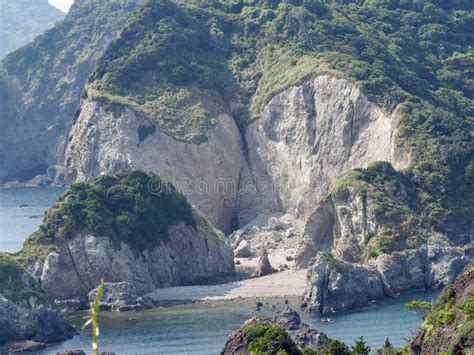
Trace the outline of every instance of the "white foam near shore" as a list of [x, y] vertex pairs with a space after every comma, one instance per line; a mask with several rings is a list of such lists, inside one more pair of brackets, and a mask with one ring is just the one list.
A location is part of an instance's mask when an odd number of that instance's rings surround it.
[[306, 284], [306, 270], [289, 270], [258, 278], [256, 278], [215, 285], [191, 286], [183, 286], [163, 288], [158, 289], [146, 295], [155, 301], [217, 301], [241, 299], [254, 298], [266, 298], [297, 297], [302, 296], [305, 290]]

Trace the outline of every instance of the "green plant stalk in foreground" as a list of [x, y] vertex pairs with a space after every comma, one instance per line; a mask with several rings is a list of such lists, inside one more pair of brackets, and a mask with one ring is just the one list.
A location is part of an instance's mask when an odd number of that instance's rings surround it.
[[92, 324], [92, 349], [94, 355], [99, 355], [98, 345], [99, 347], [99, 333], [100, 335], [98, 318], [99, 314], [99, 303], [102, 298], [104, 290], [104, 280], [101, 278], [101, 282], [98, 288], [98, 291], [94, 303], [90, 308], [89, 313], [90, 311], [90, 317], [83, 326], [83, 329]]

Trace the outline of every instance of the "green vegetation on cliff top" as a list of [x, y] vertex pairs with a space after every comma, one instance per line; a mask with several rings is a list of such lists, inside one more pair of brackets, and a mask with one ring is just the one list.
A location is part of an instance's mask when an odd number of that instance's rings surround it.
[[429, 225], [423, 217], [424, 206], [421, 201], [423, 194], [406, 174], [395, 170], [388, 162], [376, 162], [371, 164], [365, 169], [354, 169], [343, 174], [337, 179], [332, 195], [345, 194], [351, 189], [355, 189], [362, 199], [365, 208], [371, 211], [383, 226], [377, 233], [368, 233], [365, 237], [366, 256], [375, 257], [385, 253], [418, 247], [424, 242], [423, 229], [429, 229]]
[[58, 246], [57, 242], [63, 238], [73, 238], [78, 231], [89, 231], [98, 236], [107, 236], [119, 244], [123, 241], [139, 251], [155, 246], [169, 237], [167, 228], [180, 222], [195, 228], [199, 228], [209, 236], [218, 240], [222, 237], [207, 220], [196, 212], [186, 200], [185, 196], [175, 190], [172, 184], [161, 180], [157, 175], [136, 170], [131, 170], [103, 176], [97, 178], [88, 183], [77, 183], [72, 185], [47, 212], [43, 222], [38, 231], [28, 238], [22, 251], [18, 256], [21, 259], [44, 257]]
[[[199, 143], [207, 140], [206, 131], [215, 125], [217, 114], [231, 112], [241, 125], [258, 116], [264, 105], [275, 93], [312, 75], [325, 73], [348, 78], [356, 82], [370, 98], [386, 110], [398, 112], [400, 140], [409, 148], [413, 163], [408, 175], [422, 192], [423, 218], [437, 228], [449, 222], [461, 229], [472, 214], [474, 183], [474, 170], [472, 137], [474, 105], [474, 34], [471, 29], [474, 25], [473, 2], [466, 0], [449, 1], [431, 0], [355, 0], [333, 1], [307, 0], [197, 0], [189, 2], [158, 0], [150, 2], [134, 13], [117, 40], [112, 43], [100, 60], [87, 86], [88, 97], [122, 109], [127, 107], [146, 117], [166, 133], [180, 140]], [[245, 106], [230, 104], [238, 101]]]
[[353, 354], [345, 344], [336, 340], [328, 338], [326, 344], [320, 350], [314, 350], [310, 348], [298, 348], [286, 330], [282, 327], [271, 323], [262, 319], [255, 319], [243, 328], [243, 337], [252, 355], [328, 355], [348, 355]]

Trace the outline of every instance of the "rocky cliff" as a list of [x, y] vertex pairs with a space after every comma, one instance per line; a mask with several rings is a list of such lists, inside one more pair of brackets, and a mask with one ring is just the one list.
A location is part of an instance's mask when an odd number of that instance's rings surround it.
[[0, 253], [0, 352], [7, 351], [14, 346], [20, 346], [17, 342], [31, 340], [28, 346], [39, 348], [46, 347], [46, 343], [52, 343], [71, 338], [75, 332], [74, 327], [61, 314], [57, 312], [54, 304], [47, 294], [35, 280], [10, 256]]
[[[119, 9], [101, 1], [78, 2], [77, 13], [99, 14], [101, 9], [111, 13], [96, 23], [92, 15], [63, 22], [69, 26], [84, 25], [87, 36], [78, 40], [80, 57], [64, 52], [65, 58], [86, 59], [86, 69], [70, 77], [61, 70], [45, 71], [48, 55], [41, 55], [38, 72], [58, 73], [62, 87], [70, 88], [69, 82], [81, 77], [72, 91], [59, 89], [23, 62], [38, 52], [31, 48], [7, 58], [5, 75], [0, 78], [0, 94], [9, 112], [0, 123], [7, 137], [1, 140], [0, 157], [5, 164], [3, 177], [27, 179], [53, 162], [62, 165], [63, 151], [69, 181], [84, 181], [125, 168], [137, 167], [155, 172], [172, 181], [206, 217], [226, 233], [239, 228], [234, 237], [256, 249], [268, 246], [269, 256], [285, 251], [284, 260], [293, 259], [298, 248], [297, 266], [307, 267], [320, 251], [366, 281], [374, 279], [374, 294], [394, 294], [419, 286], [418, 281], [426, 277], [428, 287], [449, 281], [471, 254], [463, 245], [471, 243], [474, 172], [472, 157], [472, 93], [469, 76], [473, 38], [469, 24], [472, 8], [464, 2], [414, 1], [321, 2], [317, 1], [187, 2], [155, 0], [135, 8], [134, 1]], [[307, 299], [316, 306], [320, 291], [310, 291], [328, 269], [322, 256], [310, 283]], [[381, 169], [360, 170], [375, 161], [385, 161], [404, 173], [364, 175]], [[412, 269], [399, 285], [389, 271], [396, 257]], [[60, 93], [38, 107], [37, 95], [23, 96], [38, 81], [42, 92]], [[85, 89], [73, 128], [69, 131], [72, 114], [63, 116], [62, 110], [79, 104], [78, 87]], [[87, 51], [81, 51], [83, 43], [96, 43]], [[342, 173], [364, 174], [363, 180]], [[99, 235], [87, 232], [81, 236], [85, 239]], [[41, 123], [26, 120], [27, 116], [41, 119]], [[20, 75], [28, 71], [33, 81]], [[24, 106], [30, 96], [34, 104]]]
[[69, 181], [87, 181], [96, 176], [114, 172], [127, 168], [136, 168], [155, 172], [165, 179], [171, 180], [174, 184], [189, 200], [199, 210], [216, 226], [225, 231], [229, 231], [235, 214], [235, 210], [241, 171], [244, 163], [241, 138], [236, 124], [232, 117], [223, 113], [218, 118], [218, 122], [215, 127], [207, 131], [208, 141], [199, 144], [179, 141], [161, 131], [151, 122], [127, 108], [118, 114], [108, 111], [97, 102], [87, 100], [82, 103], [80, 115], [71, 132], [70, 141], [67, 148], [65, 164], [67, 168], [67, 177]]
[[445, 289], [442, 296], [438, 301], [431, 305], [431, 311], [425, 317], [420, 329], [411, 342], [411, 349], [414, 354], [440, 354], [444, 353], [453, 354], [469, 354], [474, 347], [474, 264], [470, 263], [456, 279], [454, 283]]
[[[396, 142], [397, 132], [395, 116], [388, 114], [379, 107], [368, 100], [359, 87], [350, 81], [329, 75], [319, 75], [294, 86], [290, 86], [272, 98], [264, 108], [260, 118], [249, 125], [246, 134], [250, 165], [243, 174], [239, 208], [242, 223], [246, 223], [262, 210], [289, 213], [299, 218], [306, 219], [317, 202], [330, 192], [336, 179], [342, 172], [359, 167], [366, 167], [369, 163], [379, 160], [392, 162], [398, 169], [408, 166], [410, 161], [409, 155]], [[256, 187], [252, 190], [252, 181]]]
[[0, 117], [0, 183], [16, 180], [27, 181], [39, 175], [45, 175], [36, 179], [33, 183], [64, 183], [64, 172], [61, 168], [68, 136], [86, 79], [94, 68], [96, 62], [112, 39], [116, 36], [130, 13], [136, 8], [135, 1], [129, 1], [126, 6], [115, 6], [114, 1], [81, 1], [75, 2], [66, 18], [37, 38], [31, 43], [7, 56], [2, 62], [0, 69], [0, 95], [2, 99], [2, 107]]
[[[409, 157], [395, 141], [397, 133], [393, 118], [368, 101], [359, 88], [348, 80], [322, 75], [286, 89], [271, 100], [265, 107], [262, 117], [248, 126], [245, 136], [241, 138], [235, 120], [227, 114], [220, 115], [214, 128], [207, 130], [208, 141], [204, 143], [181, 142], [163, 133], [150, 122], [127, 109], [116, 115], [96, 102], [86, 100], [82, 104], [81, 113], [71, 132], [65, 163], [70, 181], [84, 181], [98, 175], [132, 167], [153, 171], [175, 182], [195, 206], [220, 228], [227, 231], [232, 228], [232, 217], [242, 227], [262, 213], [288, 213], [298, 218], [306, 219], [314, 205], [329, 192], [340, 173], [358, 167], [364, 167], [376, 160], [392, 161], [398, 168], [409, 165]], [[138, 134], [148, 127], [149, 133], [145, 136]]]
[[156, 175], [134, 171], [101, 177], [86, 184], [73, 185], [47, 214], [41, 228], [27, 240], [20, 257], [50, 296], [59, 300], [83, 298], [98, 285], [102, 277], [109, 283], [128, 282], [134, 286], [141, 295], [160, 287], [196, 283], [218, 276], [233, 274], [234, 268], [233, 255], [220, 234], [197, 212], [188, 204], [183, 196], [177, 193], [172, 186], [161, 181]]
[[297, 257], [297, 264], [309, 267], [308, 274], [307, 292], [303, 302], [309, 312], [334, 312], [367, 305], [370, 301], [411, 291], [442, 287], [450, 284], [473, 256], [474, 244], [457, 246], [445, 236], [435, 232], [427, 226], [416, 212], [416, 194], [408, 179], [403, 174], [396, 172], [388, 163], [375, 163], [368, 168], [354, 171], [342, 176], [336, 185], [335, 191], [318, 205], [308, 221], [305, 232], [308, 239], [302, 246]]

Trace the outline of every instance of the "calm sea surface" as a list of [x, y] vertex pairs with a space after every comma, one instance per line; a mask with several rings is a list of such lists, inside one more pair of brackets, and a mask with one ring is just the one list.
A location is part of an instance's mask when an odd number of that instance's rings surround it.
[[[218, 354], [229, 334], [239, 328], [246, 319], [257, 314], [254, 310], [254, 302], [239, 301], [210, 305], [204, 304], [181, 305], [131, 313], [101, 313], [101, 351], [113, 351], [119, 354]], [[335, 322], [330, 324], [322, 324], [318, 316], [299, 313], [305, 322], [324, 332], [329, 336], [350, 344], [362, 335], [373, 349], [380, 348], [387, 337], [397, 346], [403, 345], [421, 321], [413, 312], [404, 309], [404, 304], [415, 298], [432, 300], [440, 293], [433, 291], [407, 295], [396, 299], [386, 300], [366, 309], [332, 316]], [[37, 229], [41, 222], [43, 213], [65, 189], [63, 188], [0, 188], [0, 251], [13, 252], [20, 250], [26, 237]], [[42, 354], [53, 354], [61, 350], [81, 349], [90, 350], [90, 330], [86, 329], [72, 339], [43, 351]], [[71, 315], [72, 320], [80, 330], [84, 314]], [[260, 314], [265, 315], [275, 314], [270, 305], [265, 304]], [[285, 307], [281, 301], [270, 301], [277, 311]], [[297, 300], [289, 301], [295, 310], [298, 310]], [[23, 203], [29, 207], [20, 208]]]
[[[16, 252], [21, 249], [24, 241], [31, 233], [37, 230], [42, 221], [44, 213], [65, 190], [65, 188], [57, 187], [26, 187], [22, 188], [0, 188], [0, 251], [7, 252]], [[22, 205], [28, 205], [24, 207], [19, 207]]]
[[[229, 334], [238, 329], [247, 318], [256, 315], [274, 315], [275, 310], [265, 304], [260, 313], [254, 312], [254, 302], [236, 301], [212, 305], [204, 304], [195, 304], [161, 308], [132, 313], [117, 313], [105, 312], [100, 315], [101, 332], [100, 343], [101, 351], [111, 351], [122, 354], [219, 354]], [[302, 320], [332, 337], [350, 344], [358, 337], [363, 336], [372, 349], [380, 348], [387, 337], [397, 346], [403, 346], [421, 321], [413, 312], [404, 309], [404, 304], [415, 298], [433, 300], [440, 292], [431, 291], [407, 295], [399, 298], [384, 301], [370, 308], [333, 316], [334, 324], [322, 324], [319, 316], [300, 313]], [[42, 354], [54, 354], [59, 350], [90, 349], [90, 329], [85, 329], [72, 339], [42, 352]], [[81, 313], [72, 317], [79, 330], [84, 322]], [[284, 308], [283, 301], [276, 301], [269, 302], [276, 305], [276, 311]], [[296, 299], [289, 303], [298, 311]]]

